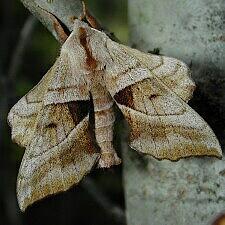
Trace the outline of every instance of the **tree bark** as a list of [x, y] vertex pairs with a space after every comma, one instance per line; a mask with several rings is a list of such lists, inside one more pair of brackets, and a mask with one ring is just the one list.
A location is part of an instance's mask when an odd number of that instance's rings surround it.
[[[198, 87], [190, 104], [212, 127], [219, 139], [220, 143], [224, 146], [224, 138], [225, 92], [225, 32], [224, 16], [225, 6], [223, 0], [170, 0], [166, 1], [160, 0], [156, 1], [152, 0], [128, 0], [128, 8], [130, 32], [130, 41], [132, 45], [142, 50], [147, 51], [159, 48], [161, 54], [171, 56], [182, 60], [188, 64], [191, 68], [193, 73], [193, 77]], [[140, 156], [132, 150], [125, 148], [123, 156], [124, 160], [124, 176], [125, 194], [127, 214], [127, 221], [129, 225], [176, 225], [191, 225], [195, 224], [202, 225], [208, 224], [219, 213], [225, 209], [225, 159], [220, 160], [213, 158], [197, 158], [183, 159], [177, 162], [170, 162], [166, 160], [158, 161], [150, 157], [144, 156]]]
[[69, 29], [67, 30], [72, 31], [73, 27], [74, 19], [77, 18], [82, 15], [83, 11], [82, 10], [82, 5], [81, 0], [68, 0], [64, 1], [58, 0], [21, 0], [25, 7], [29, 9], [43, 24], [53, 35], [57, 40], [58, 38], [57, 33], [56, 33], [54, 25], [54, 19], [53, 15], [61, 22], [62, 22], [65, 27], [63, 28]]

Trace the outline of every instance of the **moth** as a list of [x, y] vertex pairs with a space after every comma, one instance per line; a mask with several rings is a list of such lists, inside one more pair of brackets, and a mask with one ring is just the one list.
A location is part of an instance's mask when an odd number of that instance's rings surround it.
[[113, 41], [103, 32], [93, 28], [83, 21], [76, 18], [73, 31], [62, 46], [60, 55], [52, 67], [35, 87], [15, 104], [9, 113], [8, 120], [12, 130], [12, 139], [21, 146], [26, 148], [19, 171], [17, 185], [17, 192], [19, 205], [22, 211], [32, 203], [45, 197], [68, 189], [79, 182], [95, 165], [101, 168], [107, 168], [121, 163], [121, 159], [117, 155], [113, 145], [113, 126], [115, 119], [114, 104], [120, 109], [129, 125], [130, 130], [129, 143], [132, 148], [142, 153], [148, 154], [157, 159], [166, 159], [174, 161], [188, 156], [210, 156], [221, 157], [221, 149], [218, 141], [214, 133], [204, 120], [187, 104], [195, 88], [195, 84], [190, 77], [190, 71], [184, 63], [176, 59], [163, 56], [144, 53]]

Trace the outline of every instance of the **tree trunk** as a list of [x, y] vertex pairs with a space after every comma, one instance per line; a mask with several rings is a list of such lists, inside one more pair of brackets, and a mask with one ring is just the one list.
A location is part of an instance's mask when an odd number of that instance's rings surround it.
[[[130, 41], [133, 46], [142, 50], [147, 51], [159, 48], [161, 54], [171, 56], [182, 60], [190, 66], [193, 73], [193, 77], [198, 87], [190, 104], [212, 127], [219, 139], [220, 143], [224, 146], [224, 130], [225, 124], [224, 120], [225, 110], [225, 32], [224, 15], [225, 5], [223, 0], [170, 0], [166, 1], [160, 0], [129, 0], [128, 7], [130, 30]], [[194, 225], [204, 225], [213, 220], [217, 214], [222, 212], [225, 208], [225, 159], [220, 160], [213, 158], [197, 158], [183, 159], [177, 162], [170, 162], [166, 160], [159, 161], [147, 156], [140, 156], [132, 150], [126, 148], [123, 155], [124, 161], [124, 176], [125, 194], [127, 214], [127, 221], [129, 225]]]

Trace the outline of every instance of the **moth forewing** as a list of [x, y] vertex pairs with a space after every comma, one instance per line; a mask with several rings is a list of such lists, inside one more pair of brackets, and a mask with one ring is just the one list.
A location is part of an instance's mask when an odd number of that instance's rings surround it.
[[73, 185], [78, 183], [91, 169], [95, 164], [99, 157], [99, 151], [95, 143], [93, 131], [89, 125], [90, 101], [90, 94], [87, 90], [86, 76], [85, 69], [76, 71], [70, 56], [63, 50], [58, 59], [51, 69], [44, 77], [40, 83], [35, 87], [13, 107], [9, 114], [8, 120], [11, 127], [14, 140], [26, 147], [25, 153], [19, 170], [17, 186], [17, 192], [18, 200], [21, 210], [25, 210], [26, 207], [36, 201], [52, 194], [66, 190]]
[[190, 156], [212, 156], [221, 157], [222, 153], [220, 145], [215, 135], [207, 123], [192, 109], [185, 102], [191, 98], [195, 85], [190, 76], [190, 72], [186, 65], [178, 60], [171, 58], [142, 53], [138, 51], [109, 40], [107, 43], [107, 49], [111, 57], [114, 64], [109, 66], [110, 69], [106, 70], [106, 86], [124, 115], [129, 124], [131, 129], [130, 136], [130, 144], [132, 148], [139, 151], [153, 156], [158, 159], [178, 160], [178, 159]]
[[[191, 72], [187, 65], [181, 61], [174, 58], [164, 56], [160, 55], [156, 55], [148, 53], [148, 54], [129, 47], [128, 46], [120, 45], [123, 50], [128, 53], [130, 57], [134, 57], [141, 65], [142, 63], [142, 68], [148, 68], [151, 72], [151, 74], [155, 76], [161, 80], [169, 89], [177, 94], [181, 98], [186, 102], [187, 102], [191, 99], [196, 86], [194, 82], [191, 77]], [[115, 43], [110, 42], [112, 46]]]
[[[87, 115], [74, 129], [72, 129], [65, 139], [58, 144], [47, 150], [44, 153], [34, 156], [32, 152], [33, 149], [28, 148], [25, 152], [20, 168], [18, 177], [17, 190], [18, 201], [21, 209], [23, 211], [32, 203], [45, 197], [60, 192], [65, 191], [80, 181], [92, 168], [98, 159], [99, 155], [94, 146], [93, 141], [89, 133], [89, 120]], [[34, 141], [36, 141], [36, 137], [34, 137]]]

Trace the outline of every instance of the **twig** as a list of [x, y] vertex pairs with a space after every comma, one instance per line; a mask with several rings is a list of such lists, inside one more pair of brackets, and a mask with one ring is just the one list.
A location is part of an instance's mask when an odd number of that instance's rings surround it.
[[35, 25], [37, 21], [35, 17], [31, 15], [30, 15], [25, 22], [23, 27], [20, 33], [20, 36], [17, 45], [13, 54], [12, 55], [11, 62], [10, 60], [9, 67], [8, 78], [11, 83], [15, 78], [19, 70], [22, 63], [23, 56], [25, 51], [28, 44], [27, 44], [31, 38], [31, 36], [35, 27]]
[[95, 181], [94, 181], [90, 178], [86, 177], [81, 184], [83, 187], [93, 198], [103, 209], [119, 223], [121, 224], [125, 224], [125, 214], [123, 209], [118, 205], [117, 205], [110, 201], [110, 200], [101, 190], [98, 186]]
[[58, 20], [62, 22], [69, 31], [72, 31], [73, 28], [74, 18], [77, 18], [83, 13], [81, 0], [76, 0], [56, 1], [31, 0], [21, 0], [25, 7], [29, 9], [34, 16], [40, 20], [43, 24], [52, 34], [57, 40], [57, 36], [55, 32], [54, 25], [54, 20], [51, 14], [55, 16]]
[[[14, 91], [10, 88], [15, 82], [16, 76], [21, 65], [22, 64], [23, 56], [27, 46], [27, 42], [29, 39], [34, 29], [35, 21], [37, 21], [33, 16], [29, 16], [27, 20], [26, 20], [22, 29], [20, 35], [18, 42], [14, 51], [13, 51], [11, 60], [8, 66], [8, 72], [6, 75], [0, 67], [0, 85], [1, 91], [4, 97], [0, 99], [0, 135], [2, 134], [5, 128], [6, 120], [7, 113], [11, 104], [11, 98], [13, 97]], [[9, 164], [11, 163], [8, 159], [6, 151], [7, 147], [5, 146], [1, 135], [0, 139], [0, 143], [3, 143], [2, 146], [1, 155], [4, 159], [3, 158], [4, 163], [1, 165], [4, 169], [4, 178], [9, 177], [11, 179], [3, 179], [3, 183], [5, 183], [2, 190], [3, 194], [3, 199], [5, 207], [6, 214], [10, 224], [15, 224], [15, 222], [20, 225], [20, 218], [17, 212], [16, 208], [17, 208], [15, 196], [11, 194], [13, 189], [12, 181], [14, 184], [14, 173], [12, 172], [12, 168], [13, 164]]]

